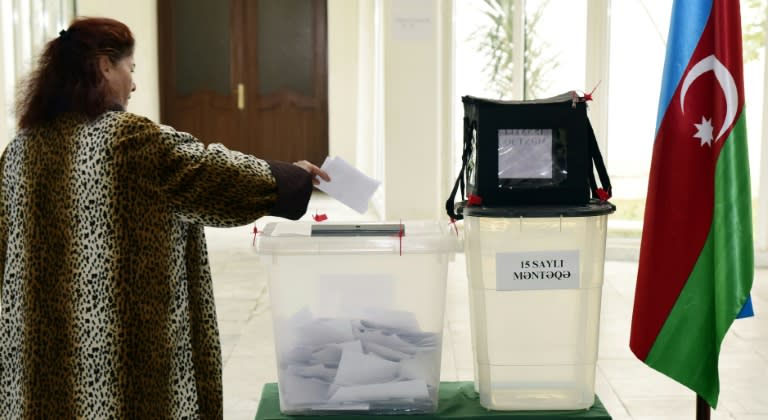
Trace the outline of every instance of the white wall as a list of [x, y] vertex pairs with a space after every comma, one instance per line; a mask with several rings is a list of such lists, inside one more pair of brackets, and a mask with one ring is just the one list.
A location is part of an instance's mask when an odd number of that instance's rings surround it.
[[450, 61], [446, 59], [452, 48], [451, 23], [452, 1], [424, 0], [389, 0], [383, 2], [383, 78], [384, 100], [383, 118], [384, 124], [384, 182], [383, 187], [385, 208], [384, 217], [390, 220], [414, 218], [425, 219], [447, 218], [443, 210], [447, 193], [442, 187], [451, 175], [445, 172], [445, 163], [451, 152], [451, 139], [450, 102], [452, 98]]
[[136, 90], [131, 96], [128, 111], [145, 116], [155, 121], [159, 121], [159, 90], [157, 12], [156, 0], [135, 0], [122, 2], [107, 0], [76, 0], [76, 12], [77, 16], [100, 17], [107, 17], [119, 20], [129, 26], [136, 41], [136, 48], [134, 56], [136, 65], [134, 80], [137, 86]]
[[328, 66], [329, 152], [330, 156], [339, 156], [350, 162], [354, 162], [357, 156], [358, 104], [358, 52], [359, 38], [358, 33], [359, 11], [359, 2], [344, 0], [328, 0], [327, 7]]
[[[376, 153], [378, 143], [382, 142], [381, 117], [381, 107], [382, 97], [379, 87], [381, 80], [381, 70], [377, 68], [377, 60], [381, 53], [379, 43], [381, 35], [376, 33], [376, 15], [380, 0], [370, 1], [328, 0], [327, 6], [328, 24], [328, 55], [329, 69], [328, 73], [329, 109], [329, 153], [333, 156], [339, 156], [348, 161], [367, 175], [377, 177], [381, 175], [380, 153]], [[371, 205], [376, 214], [383, 215], [383, 194], [381, 188], [374, 196]]]

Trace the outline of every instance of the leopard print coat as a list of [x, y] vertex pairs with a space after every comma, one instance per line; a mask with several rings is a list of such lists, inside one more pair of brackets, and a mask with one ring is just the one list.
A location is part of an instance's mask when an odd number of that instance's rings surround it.
[[222, 418], [221, 355], [214, 300], [203, 227], [245, 225], [266, 214], [298, 219], [305, 211], [312, 189], [311, 177], [303, 170], [287, 163], [266, 161], [230, 150], [217, 143], [206, 146], [192, 136], [129, 113], [110, 111], [91, 122], [65, 115], [42, 127], [21, 132], [3, 152], [0, 168], [0, 389], [0, 418], [92, 418], [105, 419]]

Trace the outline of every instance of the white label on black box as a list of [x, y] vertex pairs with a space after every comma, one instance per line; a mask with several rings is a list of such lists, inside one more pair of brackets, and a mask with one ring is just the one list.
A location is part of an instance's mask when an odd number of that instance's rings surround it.
[[498, 179], [552, 179], [552, 149], [553, 129], [498, 129]]
[[566, 289], [574, 289], [579, 288], [579, 250], [563, 250], [561, 251], [537, 252], [520, 252], [496, 253], [496, 290], [500, 291], [519, 290]]

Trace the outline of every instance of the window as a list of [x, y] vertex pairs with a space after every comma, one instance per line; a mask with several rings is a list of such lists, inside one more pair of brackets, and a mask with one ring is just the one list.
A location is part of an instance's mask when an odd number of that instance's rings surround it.
[[0, 62], [0, 75], [2, 75], [2, 85], [0, 85], [0, 104], [5, 112], [0, 121], [0, 130], [3, 134], [2, 138], [7, 139], [0, 145], [2, 149], [15, 131], [15, 118], [13, 114], [15, 87], [19, 79], [26, 75], [36, 57], [47, 41], [58, 35], [59, 31], [67, 27], [75, 14], [74, 0], [7, 0], [0, 5], [0, 28], [2, 32], [2, 40]]

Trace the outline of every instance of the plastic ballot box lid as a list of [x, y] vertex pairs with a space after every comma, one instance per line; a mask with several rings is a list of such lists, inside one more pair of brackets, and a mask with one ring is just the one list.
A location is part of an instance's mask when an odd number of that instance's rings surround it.
[[329, 254], [412, 253], [454, 253], [461, 250], [462, 244], [457, 234], [445, 223], [434, 221], [422, 221], [363, 223], [318, 223], [302, 222], [275, 222], [267, 224], [256, 238], [256, 252], [260, 254], [288, 255], [303, 254]]

